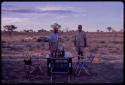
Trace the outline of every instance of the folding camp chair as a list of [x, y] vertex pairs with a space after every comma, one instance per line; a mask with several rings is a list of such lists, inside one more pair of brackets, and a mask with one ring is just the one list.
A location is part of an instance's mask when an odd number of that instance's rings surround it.
[[30, 72], [32, 63], [31, 58], [27, 60], [27, 59], [24, 58], [24, 65], [26, 77], [28, 79], [30, 79]]
[[[24, 68], [26, 76], [27, 79], [31, 79], [30, 77], [33, 76], [31, 74], [37, 69], [39, 69], [42, 73], [42, 70], [40, 64], [34, 63], [37, 62], [38, 62], [39, 59], [37, 59], [37, 61], [33, 61], [36, 59], [33, 59], [30, 55], [26, 54], [26, 56], [24, 53], [25, 58], [24, 56]], [[37, 77], [36, 75], [36, 77], [32, 77], [32, 80], [33, 79]]]
[[[51, 81], [53, 84], [53, 79], [54, 75], [59, 74], [67, 74], [68, 78], [68, 82], [70, 82], [70, 77], [72, 69], [72, 59], [70, 58], [49, 58], [48, 69], [49, 74], [51, 77]], [[54, 79], [55, 79], [55, 78], [54, 77]]]
[[79, 75], [80, 75], [81, 70], [84, 70], [89, 76], [90, 74], [88, 67], [88, 64], [92, 64], [93, 61], [95, 57], [95, 54], [94, 56], [92, 52], [89, 56], [88, 55], [86, 59], [85, 59], [82, 57], [80, 57], [80, 58], [76, 65], [76, 69], [75, 73]]

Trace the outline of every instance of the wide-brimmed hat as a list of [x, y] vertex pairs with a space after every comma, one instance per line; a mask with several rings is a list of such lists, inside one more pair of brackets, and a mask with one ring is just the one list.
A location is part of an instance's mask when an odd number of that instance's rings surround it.
[[57, 23], [53, 23], [55, 24], [51, 25], [51, 28], [56, 29], [54, 28], [59, 29], [62, 28], [60, 27], [62, 26]]

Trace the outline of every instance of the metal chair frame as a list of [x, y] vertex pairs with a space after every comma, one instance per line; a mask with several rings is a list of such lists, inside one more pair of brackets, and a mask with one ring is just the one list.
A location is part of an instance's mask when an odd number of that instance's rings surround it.
[[[76, 75], [77, 73], [78, 77], [83, 69], [88, 75], [91, 75], [91, 73], [90, 73], [88, 68], [88, 64], [92, 64], [93, 61], [95, 57], [96, 56], [91, 54], [88, 56], [87, 57], [85, 60], [83, 57], [80, 57], [80, 58], [76, 64], [75, 69], [76, 69], [75, 73]], [[78, 69], [79, 69], [79, 70], [78, 71]]]
[[[70, 58], [49, 58], [47, 59], [48, 61], [47, 60], [48, 65], [47, 63], [48, 67], [48, 75], [51, 76], [50, 79], [53, 84], [53, 75], [56, 74], [67, 74], [68, 76], [68, 82], [70, 82], [70, 77], [72, 73], [72, 59]], [[68, 66], [68, 70], [66, 71], [56, 71], [53, 69], [57, 69], [55, 70], [60, 69], [56, 67], [57, 63], [58, 64], [60, 68], [62, 64], [63, 65], [64, 65], [64, 64]], [[61, 65], [60, 63], [61, 60]], [[64, 70], [66, 70], [65, 68]], [[63, 62], [64, 63], [62, 63], [62, 62]]]

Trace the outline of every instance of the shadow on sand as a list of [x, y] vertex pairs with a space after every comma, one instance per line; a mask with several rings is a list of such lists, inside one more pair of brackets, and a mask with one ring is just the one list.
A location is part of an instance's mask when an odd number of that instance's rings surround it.
[[[30, 79], [29, 80], [27, 79], [26, 78], [24, 66], [24, 62], [22, 61], [2, 61], [1, 65], [2, 71], [2, 82], [5, 83], [50, 83], [50, 78], [51, 77], [47, 76], [47, 68], [46, 63], [47, 62], [43, 61], [40, 66], [41, 70], [38, 67], [38, 65], [34, 65], [35, 69], [30, 75]], [[74, 72], [74, 68], [73, 70], [73, 74], [71, 75], [71, 79], [70, 83], [119, 83], [123, 82], [123, 63], [117, 63], [113, 64], [109, 63], [105, 64], [107, 63], [102, 63], [96, 64], [98, 63], [93, 63], [91, 66], [89, 65], [91, 73], [91, 74], [89, 77], [83, 70], [80, 75], [81, 76], [77, 76]], [[57, 83], [58, 81], [62, 81], [62, 83], [66, 83], [63, 81], [63, 77], [65, 80], [65, 76], [61, 77], [61, 76], [56, 79]]]

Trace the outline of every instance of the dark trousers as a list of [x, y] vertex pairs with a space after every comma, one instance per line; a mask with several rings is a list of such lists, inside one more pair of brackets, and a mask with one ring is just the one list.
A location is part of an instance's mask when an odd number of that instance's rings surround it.
[[80, 59], [80, 56], [83, 56], [83, 48], [80, 47], [80, 45], [77, 49], [78, 59], [78, 63]]

